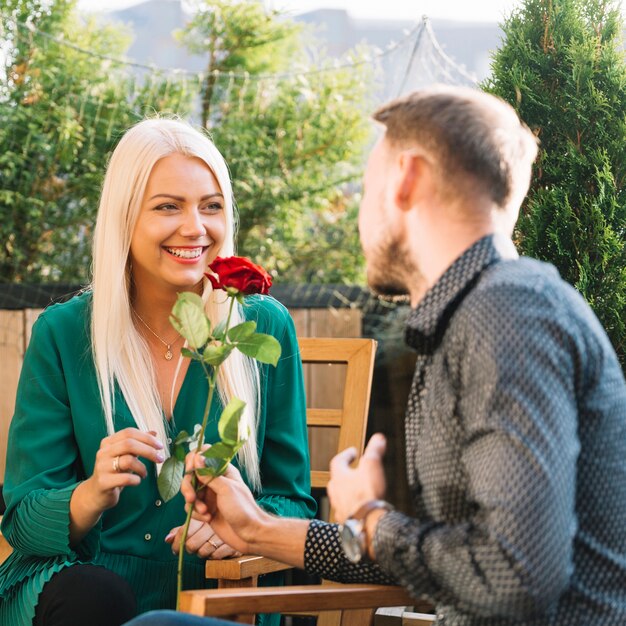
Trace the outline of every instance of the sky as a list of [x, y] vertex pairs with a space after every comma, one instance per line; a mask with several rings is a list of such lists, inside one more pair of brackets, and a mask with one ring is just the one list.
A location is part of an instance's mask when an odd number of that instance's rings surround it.
[[[474, 2], [466, 0], [326, 0], [265, 0], [265, 4], [271, 8], [279, 9], [295, 14], [321, 8], [345, 8], [351, 16], [357, 18], [412, 19], [417, 21], [424, 15], [434, 18], [469, 21], [484, 21], [499, 22], [522, 0], [479, 0]], [[139, 3], [143, 0], [79, 0], [79, 7], [85, 10], [115, 10]]]

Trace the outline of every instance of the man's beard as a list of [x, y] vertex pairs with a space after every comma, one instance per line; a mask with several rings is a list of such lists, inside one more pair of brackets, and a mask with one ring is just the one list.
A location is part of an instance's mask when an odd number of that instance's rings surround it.
[[393, 239], [388, 235], [385, 239], [378, 244], [372, 252], [367, 255], [367, 279], [370, 289], [377, 295], [385, 299], [395, 301], [407, 301], [409, 294], [408, 284], [420, 280], [421, 274], [414, 264], [407, 251], [401, 246], [397, 240]]

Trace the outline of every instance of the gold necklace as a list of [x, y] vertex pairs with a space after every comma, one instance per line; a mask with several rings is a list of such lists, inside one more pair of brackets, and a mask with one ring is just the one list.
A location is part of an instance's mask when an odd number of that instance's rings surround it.
[[132, 311], [143, 325], [166, 347], [166, 351], [164, 357], [168, 362], [173, 358], [172, 345], [176, 343], [180, 337], [180, 334], [173, 342], [169, 343], [162, 339], [142, 318], [132, 306], [131, 307]]

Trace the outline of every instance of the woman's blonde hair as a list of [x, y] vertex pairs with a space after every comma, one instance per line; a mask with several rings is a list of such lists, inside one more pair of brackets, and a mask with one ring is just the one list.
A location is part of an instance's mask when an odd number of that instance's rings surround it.
[[[226, 224], [225, 239], [219, 251], [221, 257], [235, 254], [236, 213], [228, 169], [223, 157], [208, 137], [188, 124], [177, 119], [150, 119], [140, 122], [126, 132], [113, 152], [105, 176], [95, 230], [93, 256], [93, 305], [91, 331], [94, 361], [108, 434], [114, 433], [115, 386], [118, 385], [139, 428], [145, 431], [154, 430], [162, 441], [167, 441], [165, 420], [157, 389], [155, 373], [147, 344], [136, 329], [131, 316], [131, 270], [129, 253], [131, 240], [150, 173], [159, 160], [174, 153], [201, 159], [213, 172], [223, 193]], [[250, 437], [237, 456], [250, 484], [257, 490], [261, 487], [256, 434], [259, 401], [259, 373], [254, 361], [235, 350], [220, 368], [217, 389], [224, 405], [233, 395], [245, 401]], [[213, 324], [226, 317], [229, 304], [222, 292], [213, 291], [209, 281], [204, 279], [202, 293], [206, 311]], [[237, 304], [231, 318], [233, 325], [243, 320], [242, 308]]]

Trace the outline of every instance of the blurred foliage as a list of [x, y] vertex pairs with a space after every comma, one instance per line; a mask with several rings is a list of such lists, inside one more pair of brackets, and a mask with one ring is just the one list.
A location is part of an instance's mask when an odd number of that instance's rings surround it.
[[[363, 282], [363, 265], [355, 218], [358, 199], [351, 189], [359, 182], [366, 142], [369, 136], [368, 99], [374, 79], [371, 63], [356, 64], [363, 51], [348, 59], [349, 67], [337, 67], [307, 37], [301, 26], [276, 11], [267, 13], [260, 1], [200, 0], [194, 4], [195, 16], [185, 28], [177, 33], [178, 40], [191, 52], [204, 55], [207, 62], [201, 93], [201, 119], [229, 164], [240, 214], [239, 251], [263, 264], [279, 280], [294, 282]], [[230, 80], [215, 80], [230, 73]]]
[[373, 83], [371, 64], [363, 63], [343, 68], [333, 65], [296, 23], [275, 12], [267, 13], [259, 0], [196, 2], [194, 17], [177, 35], [182, 46], [206, 57], [207, 71], [200, 85], [154, 71], [138, 77], [128, 65], [115, 61], [126, 51], [132, 35], [117, 24], [105, 24], [77, 14], [76, 0], [2, 0], [0, 24], [6, 75], [0, 82], [0, 209], [1, 215], [0, 280], [7, 282], [63, 281], [76, 283], [89, 281], [91, 235], [107, 158], [123, 131], [146, 115], [164, 112], [194, 119], [197, 112], [230, 166], [240, 215], [239, 251], [265, 265], [280, 281], [359, 282], [364, 276], [355, 218], [358, 198], [353, 189], [358, 185], [369, 125], [367, 96]]
[[[78, 18], [74, 0], [3, 0], [1, 25], [5, 65], [5, 80], [0, 80], [0, 215], [0, 281], [33, 282], [56, 280], [84, 283], [89, 278], [91, 235], [107, 156], [124, 129], [155, 108], [167, 109], [170, 102], [186, 101], [178, 90], [165, 87], [159, 80], [137, 87], [132, 79], [104, 57], [124, 52], [131, 37], [118, 26], [104, 26], [91, 19]], [[90, 49], [92, 55], [83, 54], [78, 48]], [[72, 42], [72, 46], [60, 44], [60, 40]]]
[[611, 0], [526, 0], [504, 23], [505, 40], [493, 59], [493, 75], [484, 87], [511, 103], [540, 140], [540, 152], [529, 194], [523, 206], [516, 237], [523, 253], [554, 263], [564, 278], [575, 286], [589, 302], [605, 327], [615, 347], [622, 364], [626, 364], [626, 143], [626, 67], [622, 38], [623, 27], [618, 3]]

